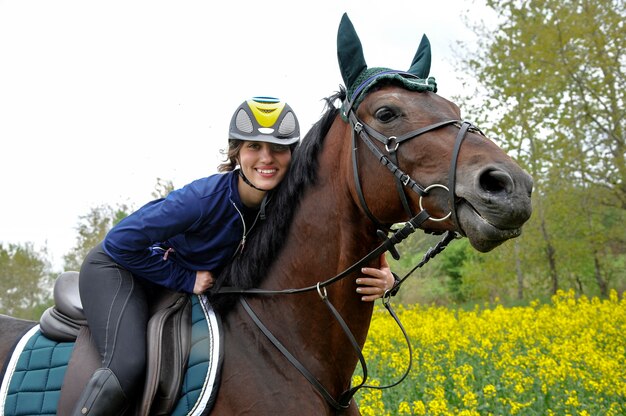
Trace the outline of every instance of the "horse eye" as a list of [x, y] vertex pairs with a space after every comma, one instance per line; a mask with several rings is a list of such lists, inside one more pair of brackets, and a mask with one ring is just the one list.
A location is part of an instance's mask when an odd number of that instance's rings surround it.
[[394, 111], [387, 107], [383, 107], [376, 111], [375, 116], [378, 121], [385, 123], [389, 122], [396, 118], [396, 114]]

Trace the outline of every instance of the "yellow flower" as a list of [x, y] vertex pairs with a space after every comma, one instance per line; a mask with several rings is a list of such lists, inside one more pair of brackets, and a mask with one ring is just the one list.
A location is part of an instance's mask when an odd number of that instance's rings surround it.
[[567, 391], [566, 394], [568, 395], [567, 399], [565, 403], [566, 405], [576, 407], [580, 406], [580, 404], [578, 400], [577, 394], [578, 393], [574, 390], [570, 391]]
[[[389, 415], [385, 409], [392, 409], [400, 414], [431, 415], [473, 415], [480, 409], [481, 415], [540, 414], [551, 416], [568, 412], [574, 415], [626, 415], [626, 322], [626, 299], [621, 299], [614, 290], [607, 299], [580, 297], [572, 291], [559, 291], [548, 304], [534, 301], [528, 307], [478, 306], [469, 310], [417, 305], [398, 307], [396, 311], [408, 334], [413, 350], [413, 368], [402, 384], [382, 393], [363, 390], [355, 396], [363, 415]], [[367, 341], [364, 350], [370, 376], [368, 383], [392, 383], [404, 370], [408, 362], [408, 352], [401, 332], [383, 308], [377, 308], [373, 315]], [[359, 375], [354, 376], [353, 385], [360, 381]]]
[[446, 403], [444, 399], [435, 399], [428, 403], [428, 414], [434, 416], [447, 415], [448, 413], [448, 408]]
[[495, 397], [497, 392], [497, 390], [495, 386], [491, 384], [487, 384], [483, 389], [483, 393], [486, 398], [491, 399]]
[[426, 415], [426, 407], [424, 403], [420, 400], [418, 401], [414, 401], [412, 410], [415, 415], [424, 416]]
[[409, 404], [405, 401], [401, 401], [398, 407], [398, 414], [403, 415], [411, 415], [411, 408]]
[[478, 406], [478, 402], [476, 394], [472, 392], [467, 392], [463, 397], [462, 401], [464, 406], [469, 409], [474, 409]]

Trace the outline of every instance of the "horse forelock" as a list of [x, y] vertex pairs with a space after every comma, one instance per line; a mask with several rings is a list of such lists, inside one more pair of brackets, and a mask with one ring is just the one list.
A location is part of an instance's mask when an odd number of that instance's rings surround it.
[[[305, 190], [315, 183], [317, 177], [318, 157], [324, 143], [325, 138], [339, 111], [334, 105], [335, 100], [342, 101], [345, 97], [345, 91], [343, 87], [339, 92], [325, 99], [326, 103], [326, 110], [318, 122], [313, 125], [300, 144], [293, 152], [290, 169], [286, 177], [277, 189], [272, 192], [271, 198], [266, 208], [268, 213], [266, 219], [258, 224], [248, 237], [244, 251], [238, 255], [223, 269], [218, 279], [218, 283], [214, 288], [214, 294], [221, 286], [230, 286], [244, 289], [258, 287], [268, 274], [270, 268], [282, 249], [289, 233], [293, 219]], [[211, 300], [215, 307], [222, 310], [227, 309], [232, 303], [232, 296], [218, 295], [213, 295]]]

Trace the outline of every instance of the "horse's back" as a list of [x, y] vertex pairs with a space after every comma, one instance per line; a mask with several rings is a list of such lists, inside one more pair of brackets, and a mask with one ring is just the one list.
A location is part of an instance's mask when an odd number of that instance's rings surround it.
[[19, 339], [31, 328], [36, 325], [36, 322], [12, 317], [0, 314], [0, 370], [3, 370], [7, 357], [9, 357], [12, 350]]

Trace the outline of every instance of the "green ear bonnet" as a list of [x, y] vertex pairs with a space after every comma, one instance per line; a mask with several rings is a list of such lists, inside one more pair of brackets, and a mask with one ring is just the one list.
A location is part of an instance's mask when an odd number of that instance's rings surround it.
[[409, 90], [422, 92], [426, 91], [437, 92], [437, 87], [435, 79], [427, 76], [430, 70], [431, 58], [430, 42], [426, 36], [422, 37], [420, 44], [408, 71], [401, 71], [379, 67], [367, 68], [364, 57], [361, 43], [352, 24], [345, 12], [339, 27], [337, 41], [337, 50], [340, 69], [347, 91], [347, 97], [343, 105], [342, 115], [345, 119], [347, 111], [355, 110], [364, 98], [367, 92], [375, 85], [384, 80], [396, 83]]

